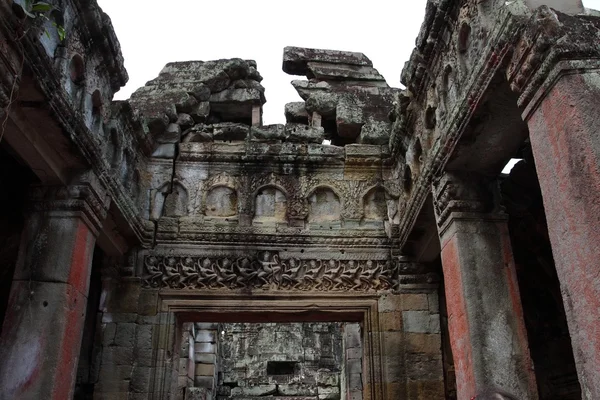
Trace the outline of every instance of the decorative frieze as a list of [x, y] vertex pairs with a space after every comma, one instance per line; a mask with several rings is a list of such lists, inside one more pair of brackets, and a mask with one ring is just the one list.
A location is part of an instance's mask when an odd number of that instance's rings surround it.
[[294, 291], [351, 291], [366, 292], [395, 289], [398, 281], [398, 269], [396, 264], [389, 260], [358, 260], [281, 258], [277, 252], [263, 251], [251, 256], [233, 257], [221, 256], [170, 256], [148, 255], [144, 257], [142, 281], [145, 287], [152, 288], [228, 290], [243, 289], [283, 290]]

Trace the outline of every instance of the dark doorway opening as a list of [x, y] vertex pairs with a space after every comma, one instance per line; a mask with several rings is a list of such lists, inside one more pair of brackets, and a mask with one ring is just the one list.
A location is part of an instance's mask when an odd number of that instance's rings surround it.
[[0, 312], [0, 332], [7, 309], [11, 286], [17, 260], [21, 236], [25, 222], [25, 206], [27, 199], [28, 188], [32, 184], [37, 182], [37, 178], [31, 171], [8, 146], [1, 144], [0, 149], [0, 186], [3, 190], [0, 196]]
[[581, 400], [581, 394], [559, 282], [554, 263], [542, 198], [533, 158], [527, 146], [522, 153], [523, 158], [502, 181], [501, 188], [504, 205], [509, 216], [509, 229], [517, 273], [531, 353], [535, 368], [540, 400]]

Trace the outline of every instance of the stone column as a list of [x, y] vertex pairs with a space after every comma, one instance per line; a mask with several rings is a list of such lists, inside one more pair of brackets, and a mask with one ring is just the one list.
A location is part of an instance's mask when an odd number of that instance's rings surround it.
[[529, 127], [531, 144], [542, 193], [555, 264], [561, 287], [583, 399], [600, 399], [600, 226], [598, 220], [600, 213], [600, 75], [600, 63], [596, 61], [596, 69], [585, 71], [586, 64], [566, 62], [558, 64], [523, 115]]
[[442, 251], [442, 258], [450, 339], [456, 370], [458, 399], [469, 399], [486, 388], [499, 387], [514, 394], [519, 399], [529, 400], [538, 398], [534, 371], [529, 351], [526, 331], [507, 224], [507, 217], [493, 207], [493, 197], [474, 176], [445, 173], [434, 185], [435, 206]]
[[85, 315], [93, 251], [101, 222], [106, 215], [108, 203], [106, 196], [99, 194], [88, 182], [72, 186], [50, 187], [37, 186], [32, 189], [33, 206], [24, 230], [9, 301], [9, 306], [0, 340], [0, 399], [37, 399], [60, 400], [71, 399], [73, 394]]

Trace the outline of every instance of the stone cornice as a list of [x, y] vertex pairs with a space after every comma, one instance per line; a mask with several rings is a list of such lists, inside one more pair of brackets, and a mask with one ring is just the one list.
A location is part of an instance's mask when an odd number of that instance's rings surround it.
[[527, 121], [532, 113], [557, 80], [563, 75], [580, 71], [598, 69], [600, 57], [600, 49], [597, 32], [600, 28], [600, 18], [588, 16], [571, 16], [557, 12], [547, 7], [540, 7], [531, 18], [527, 27], [520, 36], [507, 69], [507, 77], [513, 91], [519, 93], [518, 105], [524, 109], [523, 117]]
[[466, 82], [463, 92], [467, 94], [457, 101], [449, 111], [446, 125], [439, 128], [441, 134], [439, 139], [435, 141], [417, 177], [400, 213], [401, 217], [399, 224], [399, 242], [401, 246], [405, 243], [421, 209], [431, 191], [431, 187], [434, 176], [439, 175], [449, 159], [455, 147], [482, 99], [491, 81], [504, 66], [513, 48], [513, 44], [518, 38], [522, 19], [515, 17], [507, 11], [503, 11], [499, 17], [499, 22], [494, 26], [494, 30], [490, 32], [487, 47], [481, 52], [482, 56], [476, 67], [472, 69]]
[[[55, 68], [38, 38], [36, 29], [20, 37], [19, 46], [25, 64], [35, 77], [41, 90], [47, 98], [54, 117], [77, 150], [90, 165], [122, 214], [130, 229], [142, 244], [151, 244], [152, 228], [149, 223], [141, 218], [136, 206], [122, 184], [117, 181], [108, 164], [93, 132], [86, 126], [81, 113], [74, 109], [65, 92]], [[122, 56], [110, 22], [97, 5], [95, 0], [76, 2], [84, 23], [77, 26], [83, 33], [89, 35], [89, 39], [98, 45], [110, 76], [112, 90], [116, 90], [126, 82], [127, 78], [126, 72], [122, 66]], [[6, 37], [14, 37], [14, 27], [20, 24], [9, 6], [2, 5], [0, 11], [7, 13], [0, 23], [0, 29]], [[134, 146], [137, 150], [139, 146]]]
[[68, 186], [48, 186], [38, 185], [32, 186], [30, 191], [31, 207], [33, 211], [45, 212], [51, 215], [72, 216], [81, 217], [92, 231], [97, 235], [102, 227], [102, 223], [106, 217], [108, 209], [110, 203], [110, 199], [102, 189], [96, 188], [91, 183], [82, 183]]

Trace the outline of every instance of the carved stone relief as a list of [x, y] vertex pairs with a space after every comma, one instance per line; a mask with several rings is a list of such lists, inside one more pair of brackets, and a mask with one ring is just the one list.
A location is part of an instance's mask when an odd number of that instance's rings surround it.
[[238, 199], [237, 192], [232, 188], [225, 186], [215, 186], [207, 193], [204, 210], [205, 215], [211, 217], [230, 217], [238, 214]]
[[316, 259], [302, 260], [297, 258], [281, 259], [276, 252], [263, 251], [251, 256], [242, 257], [210, 256], [161, 256], [149, 255], [144, 258], [144, 273], [142, 277], [144, 286], [151, 288], [192, 289], [251, 289], [307, 291], [357, 291], [364, 292], [395, 289], [398, 281], [398, 272], [396, 264], [388, 260], [360, 260]]
[[330, 189], [325, 187], [322, 187], [315, 190], [308, 198], [309, 208], [309, 214], [308, 218], [310, 222], [339, 221], [341, 217], [341, 204], [338, 195]]
[[367, 193], [363, 201], [364, 207], [364, 220], [371, 220], [382, 221], [387, 218], [387, 211], [386, 198], [385, 191], [381, 188], [375, 188]]
[[287, 205], [287, 200], [285, 194], [280, 190], [274, 187], [264, 187], [257, 192], [254, 202], [255, 206], [254, 217], [254, 222], [265, 223], [281, 223], [286, 221]]

